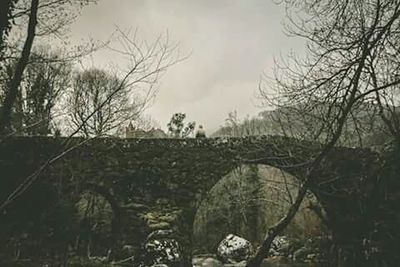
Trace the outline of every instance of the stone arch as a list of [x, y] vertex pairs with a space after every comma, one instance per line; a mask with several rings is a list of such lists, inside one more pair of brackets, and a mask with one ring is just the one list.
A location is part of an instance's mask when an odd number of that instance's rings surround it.
[[[242, 164], [232, 170], [226, 175], [216, 182], [207, 195], [200, 203], [195, 216], [193, 224], [193, 241], [195, 252], [205, 253], [215, 251], [217, 244], [228, 234], [233, 234], [241, 236], [251, 241], [254, 245], [258, 245], [262, 240], [268, 227], [279, 220], [286, 212], [290, 203], [290, 198], [295, 198], [300, 180], [282, 170], [266, 164]], [[297, 237], [304, 237], [312, 234], [316, 234], [321, 226], [319, 219], [311, 210], [306, 209], [306, 202], [302, 207], [301, 211], [289, 228], [289, 232]], [[240, 204], [229, 206], [233, 203], [224, 203], [231, 200], [231, 196], [243, 199], [236, 199]], [[313, 228], [305, 228], [304, 220], [311, 224]], [[210, 246], [211, 251], [206, 251], [203, 244]], [[237, 181], [240, 184], [241, 188], [234, 185]], [[236, 214], [238, 212], [242, 214], [242, 218]], [[229, 214], [235, 218], [227, 218]], [[234, 226], [228, 224], [240, 224]]]
[[[78, 200], [76, 204], [78, 210], [79, 226], [79, 233], [75, 242], [75, 248], [82, 253], [85, 252], [89, 256], [110, 256], [110, 252], [114, 253], [115, 248], [121, 237], [122, 225], [124, 212], [117, 198], [112, 193], [110, 189], [103, 185], [90, 182], [88, 182], [83, 184], [76, 196]], [[101, 255], [96, 250], [97, 248], [92, 241], [93, 233], [90, 231], [100, 231], [101, 234], [96, 234], [93, 236], [102, 236], [105, 232], [110, 238], [104, 238], [103, 241], [107, 240], [107, 250], [101, 251]], [[86, 248], [80, 247], [80, 243], [82, 241]], [[109, 214], [110, 212], [111, 220], [104, 216]], [[89, 248], [94, 248], [93, 252]]]
[[98, 184], [92, 183], [87, 183], [85, 186], [86, 190], [97, 194], [103, 197], [110, 205], [113, 214], [112, 221], [112, 226], [111, 224], [113, 234], [119, 235], [121, 230], [121, 223], [123, 214], [123, 210], [119, 203], [118, 202], [117, 198], [104, 186]]

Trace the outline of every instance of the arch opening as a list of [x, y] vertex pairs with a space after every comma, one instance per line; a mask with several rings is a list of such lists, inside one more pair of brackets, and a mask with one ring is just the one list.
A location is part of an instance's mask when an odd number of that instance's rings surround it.
[[73, 248], [78, 254], [82, 254], [90, 258], [94, 256], [106, 256], [112, 248], [113, 244], [116, 240], [120, 224], [120, 209], [116, 201], [104, 187], [98, 185], [90, 184], [80, 195], [78, 200], [75, 204], [79, 226], [77, 234], [74, 241]]
[[[200, 203], [194, 219], [192, 241], [194, 248], [194, 254], [215, 253], [220, 241], [229, 234], [234, 234], [242, 237], [250, 241], [254, 248], [258, 246], [264, 237], [268, 228], [281, 219], [296, 196], [297, 189], [300, 181], [291, 175], [279, 169], [267, 165], [245, 164], [237, 167], [218, 181]], [[310, 237], [319, 235], [327, 231], [320, 218], [310, 207], [317, 205], [317, 200], [311, 192], [305, 200], [295, 218], [286, 230], [284, 234], [292, 238], [303, 240]]]

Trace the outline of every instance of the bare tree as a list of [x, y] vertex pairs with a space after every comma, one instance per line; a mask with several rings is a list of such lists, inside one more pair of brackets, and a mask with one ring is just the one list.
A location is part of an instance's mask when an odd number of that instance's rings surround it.
[[[100, 78], [101, 74], [95, 71], [84, 74], [76, 79], [72, 95], [73, 96], [72, 103], [76, 104], [73, 108], [72, 117], [72, 121], [75, 127], [70, 131], [72, 136], [78, 133], [84, 133], [87, 135], [98, 135], [99, 131], [94, 130], [101, 128], [101, 134], [104, 134], [118, 127], [131, 120], [138, 119], [140, 114], [152, 103], [157, 93], [159, 80], [168, 68], [184, 59], [177, 52], [177, 46], [170, 43], [168, 35], [164, 36], [160, 36], [152, 43], [142, 42], [138, 40], [136, 32], [127, 32], [117, 29], [118, 36], [117, 38], [118, 42], [116, 46], [109, 45], [108, 48], [122, 57], [127, 62], [125, 68], [119, 67], [120, 71], [113, 76], [109, 75], [106, 79]], [[118, 113], [113, 115], [114, 111]]]
[[[356, 1], [340, 1], [336, 4], [320, 1], [308, 1], [302, 5], [297, 1], [286, 1], [290, 20], [287, 29], [290, 34], [306, 38], [309, 53], [305, 59], [293, 56], [283, 64], [277, 65], [274, 81], [265, 77], [270, 86], [261, 83], [260, 91], [267, 104], [277, 107], [285, 107], [292, 117], [304, 124], [308, 123], [309, 135], [313, 140], [317, 139], [324, 142], [330, 141], [338, 128], [345, 127], [350, 123], [357, 124], [356, 118], [364, 111], [371, 111], [371, 103], [378, 104], [376, 93], [388, 95], [389, 91], [398, 90], [399, 78], [398, 61], [397, 56], [399, 52], [395, 45], [398, 41], [398, 1], [364, 1], [360, 3]], [[342, 108], [348, 103], [352, 106], [342, 127], [339, 122], [343, 114], [348, 112]], [[379, 69], [378, 81], [375, 87], [371, 65]], [[398, 105], [396, 98], [392, 98], [393, 107]], [[307, 14], [295, 16], [295, 11]]]
[[109, 47], [114, 51], [122, 55], [126, 58], [128, 63], [125, 70], [121, 72], [121, 76], [114, 85], [105, 98], [101, 101], [81, 118], [81, 123], [71, 130], [69, 135], [64, 141], [62, 145], [65, 149], [55, 154], [34, 172], [30, 175], [14, 190], [7, 197], [0, 206], [0, 210], [3, 210], [22, 194], [31, 187], [31, 186], [40, 176], [43, 171], [50, 166], [78, 147], [99, 136], [100, 135], [93, 135], [83, 140], [77, 144], [71, 145], [70, 142], [75, 135], [82, 132], [87, 123], [99, 112], [103, 112], [113, 98], [127, 88], [132, 92], [141, 93], [141, 106], [142, 110], [148, 106], [154, 98], [156, 94], [158, 81], [168, 68], [185, 59], [176, 51], [178, 46], [170, 44], [168, 36], [163, 39], [161, 35], [153, 44], [137, 42], [136, 33], [133, 35], [117, 30], [120, 33], [119, 40], [124, 50]]
[[7, 92], [6, 92], [2, 107], [0, 111], [0, 134], [4, 134], [11, 131], [11, 115], [13, 106], [17, 98], [18, 93], [18, 89], [21, 82], [23, 73], [26, 66], [28, 62], [30, 53], [32, 48], [33, 42], [36, 32], [37, 18], [37, 14], [38, 10], [39, 0], [32, 0], [30, 10], [29, 20], [26, 40], [19, 61], [17, 62], [14, 74], [9, 84]]
[[[28, 64], [35, 37], [51, 36], [55, 36], [62, 39], [60, 34], [65, 30], [76, 17], [77, 13], [71, 11], [76, 10], [80, 10], [81, 7], [94, 1], [90, 0], [22, 0], [20, 1], [7, 1], [3, 4], [5, 8], [3, 13], [0, 14], [0, 21], [1, 42], [0, 47], [1, 61], [5, 60], [3, 54], [6, 52], [13, 54], [19, 54], [16, 66], [14, 72], [5, 92], [3, 102], [0, 111], [0, 133], [3, 135], [12, 132], [11, 118], [12, 110], [19, 94], [20, 86], [25, 68]], [[25, 40], [22, 44], [17, 46], [10, 50], [10, 46], [4, 46], [5, 37], [11, 34], [13, 29], [20, 31], [26, 30]], [[23, 28], [27, 25], [27, 29]]]
[[[72, 67], [72, 63], [64, 59], [61, 51], [55, 51], [47, 47], [43, 46], [35, 49], [31, 54], [30, 59], [24, 73], [15, 103], [14, 104], [11, 124], [15, 133], [33, 135], [45, 135], [50, 133], [55, 130], [52, 124], [52, 117], [56, 115], [53, 108], [69, 86], [70, 74]], [[0, 95], [4, 96], [15, 69], [16, 64], [16, 60], [12, 59], [7, 59], [5, 65], [5, 70], [1, 73], [0, 86]]]
[[[269, 248], [275, 236], [282, 232], [295, 215], [321, 162], [339, 141], [348, 123], [357, 123], [351, 120], [364, 108], [367, 103], [377, 103], [385, 97], [392, 96], [388, 92], [397, 90], [400, 80], [399, 74], [400, 66], [399, 62], [400, 18], [400, 1], [382, 0], [354, 1], [350, 0], [326, 1], [317, 0], [303, 1], [285, 1], [288, 12], [288, 29], [291, 34], [304, 38], [307, 43], [307, 57], [303, 59], [295, 57], [277, 68], [275, 80], [269, 88], [261, 87], [261, 93], [267, 103], [276, 107], [294, 107], [290, 110], [306, 122], [313, 122], [308, 131], [314, 139], [322, 141], [325, 145], [310, 165], [305, 180], [299, 188], [297, 197], [285, 216], [275, 225], [268, 230], [268, 234], [259, 250], [247, 266], [259, 266], [261, 262], [268, 254]], [[348, 266], [354, 266], [355, 262], [367, 262], [362, 254], [353, 250], [354, 257], [343, 258], [341, 264]], [[390, 117], [392, 123], [386, 126], [395, 125], [396, 117]], [[392, 97], [391, 103], [395, 103], [397, 99]], [[389, 115], [394, 113], [386, 113], [382, 110], [381, 114]], [[393, 131], [394, 137], [398, 139], [397, 133]], [[384, 109], [388, 106], [379, 105]]]
[[226, 122], [227, 127], [231, 129], [231, 133], [230, 134], [235, 137], [240, 136], [239, 129], [240, 119], [238, 118], [238, 114], [236, 110], [233, 111], [228, 113], [228, 118], [225, 120]]
[[[68, 98], [68, 106], [70, 109], [69, 115], [74, 128], [78, 128], [82, 125], [80, 132], [86, 136], [96, 136], [114, 133], [120, 126], [128, 121], [136, 119], [139, 115], [143, 106], [130, 91], [131, 88], [124, 85], [117, 77], [98, 69], [90, 69], [76, 74], [74, 80], [71, 91]], [[118, 86], [121, 86], [121, 90], [113, 94]], [[104, 101], [106, 103], [102, 108], [98, 108]], [[87, 121], [86, 118], [92, 113], [94, 114]], [[110, 97], [111, 93], [114, 96]]]

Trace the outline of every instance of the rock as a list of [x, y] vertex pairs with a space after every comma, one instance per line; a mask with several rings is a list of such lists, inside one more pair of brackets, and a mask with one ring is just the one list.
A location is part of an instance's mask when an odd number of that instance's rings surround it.
[[127, 253], [129, 255], [133, 255], [135, 247], [132, 245], [127, 244], [122, 247], [122, 251]]
[[310, 262], [323, 262], [327, 260], [329, 256], [325, 254], [331, 249], [332, 244], [330, 239], [326, 237], [312, 237], [304, 242], [302, 246], [296, 247], [293, 253], [293, 258], [292, 256], [293, 261], [301, 263]]
[[175, 215], [174, 217], [173, 214], [166, 214], [168, 215], [164, 215], [159, 217], [160, 221], [167, 222], [167, 223], [171, 223], [175, 221], [176, 219]]
[[202, 264], [201, 263], [206, 259], [209, 258], [215, 258], [217, 257], [213, 254], [195, 254], [197, 255], [193, 255], [192, 260], [192, 264], [197, 266]]
[[224, 239], [220, 243], [217, 250], [217, 257], [224, 263], [236, 263], [247, 260], [250, 257], [252, 249], [250, 242], [240, 237], [230, 234]]
[[152, 230], [167, 229], [171, 228], [171, 225], [167, 222], [160, 222], [156, 223], [152, 223], [147, 226]]
[[198, 266], [204, 267], [208, 266], [209, 267], [222, 267], [222, 263], [216, 259], [212, 258], [207, 258], [200, 263], [202, 264]]
[[222, 267], [222, 263], [216, 259], [212, 258], [207, 258], [203, 260], [200, 265], [197, 266], [201, 267]]
[[181, 259], [181, 255], [179, 245], [176, 240], [172, 239], [165, 239], [163, 240], [154, 240], [150, 241], [145, 244], [146, 262], [150, 262], [154, 264], [166, 264], [170, 265], [179, 263]]
[[124, 205], [123, 208], [128, 210], [141, 211], [148, 211], [150, 208], [147, 206], [143, 204], [137, 203], [131, 203]]
[[193, 257], [192, 260], [192, 265], [195, 267], [201, 266], [201, 262], [202, 263], [204, 259], [202, 258]]
[[166, 265], [170, 267], [179, 266], [182, 260], [182, 256], [180, 247], [177, 241], [169, 236], [173, 235], [171, 230], [159, 230], [151, 233], [148, 237], [144, 247], [145, 253], [144, 261], [146, 266], [162, 266], [162, 264]]
[[173, 235], [173, 231], [171, 230], [157, 230], [152, 232], [148, 235], [147, 240], [148, 240], [164, 238], [168, 238], [172, 236]]
[[315, 260], [318, 256], [317, 254], [313, 253], [307, 255], [307, 259], [311, 260]]
[[285, 236], [277, 236], [273, 241], [271, 245], [270, 251], [270, 255], [277, 256], [288, 256], [290, 248], [290, 243], [289, 239]]
[[222, 266], [227, 267], [246, 267], [247, 261], [242, 261], [238, 263], [225, 264]]
[[273, 257], [269, 257], [263, 260], [263, 262], [262, 266], [279, 266], [281, 264], [287, 264], [289, 261], [287, 257], [281, 256], [271, 256]]
[[312, 250], [310, 248], [306, 247], [302, 247], [294, 252], [293, 256], [293, 260], [297, 262], [303, 262], [307, 259], [309, 254], [312, 254]]

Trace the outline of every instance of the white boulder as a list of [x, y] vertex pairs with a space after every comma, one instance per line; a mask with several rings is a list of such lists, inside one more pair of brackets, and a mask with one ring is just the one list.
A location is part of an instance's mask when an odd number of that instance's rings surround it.
[[221, 241], [218, 247], [217, 252], [217, 257], [224, 263], [236, 263], [241, 262], [247, 260], [251, 256], [252, 248], [250, 242], [245, 239], [235, 235], [230, 234]]

